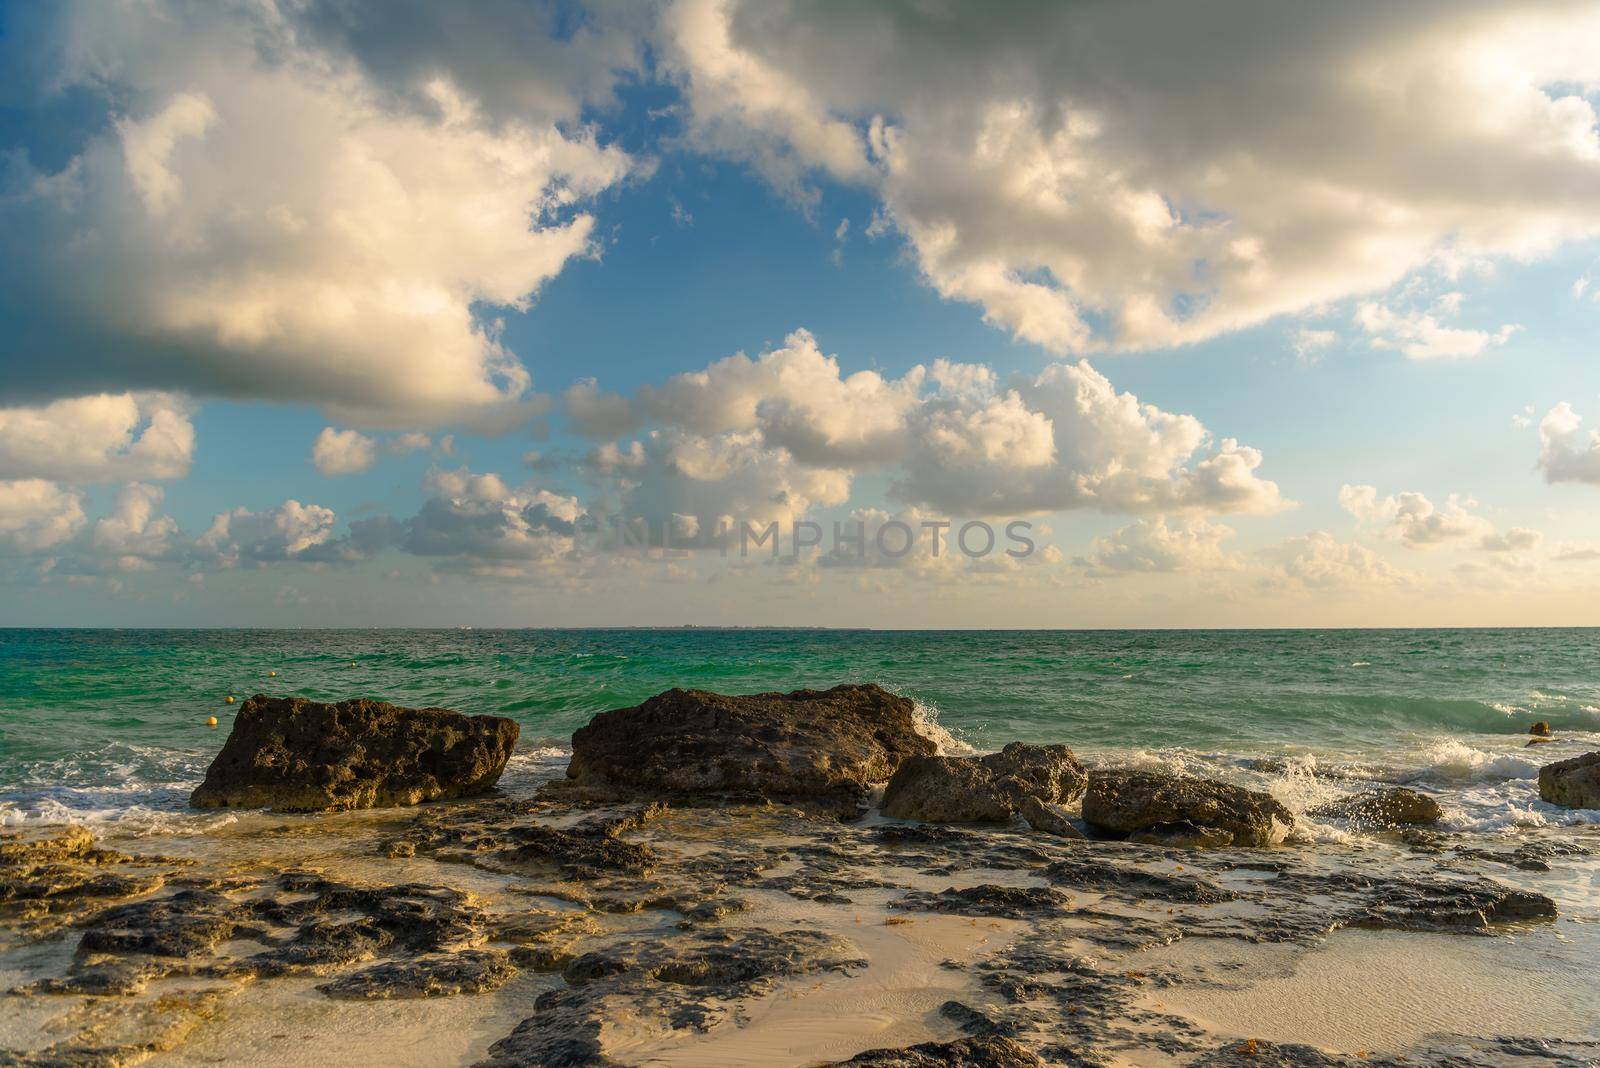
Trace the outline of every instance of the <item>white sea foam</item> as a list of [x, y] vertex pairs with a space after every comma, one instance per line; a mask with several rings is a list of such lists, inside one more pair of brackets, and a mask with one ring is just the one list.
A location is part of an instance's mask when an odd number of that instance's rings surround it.
[[1494, 754], [1453, 739], [1438, 741], [1427, 748], [1422, 755], [1426, 763], [1416, 777], [1438, 780], [1462, 782], [1502, 780], [1525, 780], [1537, 778], [1541, 763], [1519, 754]]
[[914, 708], [913, 714], [917, 732], [933, 741], [939, 754], [944, 755], [962, 755], [977, 752], [976, 748], [941, 725], [938, 720], [938, 709], [920, 699], [913, 699]]

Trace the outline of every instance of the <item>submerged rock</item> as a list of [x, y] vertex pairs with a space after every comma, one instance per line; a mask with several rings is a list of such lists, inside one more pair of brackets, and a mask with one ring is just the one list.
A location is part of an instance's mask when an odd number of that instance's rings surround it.
[[202, 784], [191, 794], [190, 805], [203, 808], [264, 807], [283, 812], [308, 812], [405, 805], [483, 793], [495, 786], [516, 743], [520, 729], [513, 720], [489, 716], [470, 717], [440, 708], [409, 709], [361, 698], [330, 705], [301, 698], [278, 698], [256, 695], [242, 706], [225, 745], [211, 765]]
[[837, 1062], [829, 1068], [950, 1068], [1034, 1068], [1042, 1063], [1036, 1056], [1011, 1039], [997, 1035], [986, 1035], [947, 1042], [931, 1042], [905, 1047], [867, 1050], [845, 1061]]
[[1443, 818], [1444, 812], [1440, 805], [1430, 797], [1408, 788], [1399, 787], [1368, 792], [1313, 808], [1310, 813], [1315, 816], [1331, 816], [1378, 826], [1420, 825], [1433, 823]]
[[872, 785], [887, 780], [907, 757], [934, 754], [935, 742], [919, 733], [913, 702], [870, 685], [840, 685], [829, 690], [730, 696], [697, 690], [672, 689], [637, 706], [600, 713], [573, 735], [568, 777], [578, 783], [607, 785], [645, 794], [754, 796], [765, 799], [857, 799]]
[[1070, 748], [1064, 745], [1039, 746], [1016, 742], [995, 753], [980, 757], [921, 756], [906, 760], [888, 782], [880, 809], [887, 816], [931, 822], [1000, 822], [1012, 818], [1029, 800], [1049, 804], [1070, 803], [1083, 794], [1088, 777]]
[[1539, 773], [1540, 796], [1544, 801], [1570, 808], [1600, 808], [1600, 750], [1544, 766]]
[[1541, 893], [1520, 890], [1484, 879], [1470, 882], [1397, 879], [1372, 887], [1366, 905], [1348, 919], [1348, 926], [1381, 929], [1482, 933], [1500, 925], [1554, 919], [1558, 913], [1554, 901]]
[[[1220, 782], [1185, 776], [1136, 771], [1098, 770], [1091, 774], [1083, 805], [1084, 821], [1115, 834], [1128, 835], [1178, 824], [1228, 833], [1232, 846], [1263, 847], [1281, 843], [1294, 825], [1293, 814], [1268, 794]], [[1221, 844], [1221, 834], [1202, 836]]]
[[1159, 823], [1128, 835], [1129, 842], [1187, 849], [1222, 848], [1232, 845], [1235, 837], [1234, 832], [1226, 828], [1197, 825], [1187, 820], [1168, 823]]

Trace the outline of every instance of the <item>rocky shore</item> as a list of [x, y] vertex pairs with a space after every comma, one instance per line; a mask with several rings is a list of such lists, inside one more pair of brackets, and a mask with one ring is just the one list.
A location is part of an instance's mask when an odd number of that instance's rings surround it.
[[[0, 837], [0, 975], [22, 975], [0, 1001], [0, 1065], [112, 1065], [243, 1055], [232, 1030], [276, 1007], [344, 1022], [380, 1003], [403, 1002], [434, 1031], [454, 1020], [459, 1046], [362, 1046], [370, 1062], [510, 1065], [823, 1064], [1020, 1068], [1035, 1065], [1594, 1065], [1600, 1053], [1595, 1035], [1464, 1028], [1413, 1036], [1397, 1022], [1393, 1045], [1347, 1050], [1259, 1036], [1250, 1027], [1180, 1011], [1185, 996], [1246, 986], [1269, 973], [1265, 960], [1301, 960], [1349, 932], [1374, 932], [1426, 952], [1439, 945], [1477, 945], [1492, 961], [1513, 934], [1526, 943], [1564, 921], [1561, 907], [1533, 881], [1600, 848], [1594, 837], [1535, 842], [1501, 854], [1439, 827], [1440, 805], [1417, 790], [1366, 784], [1320, 813], [1365, 829], [1380, 846], [1310, 847], [1300, 818], [1270, 794], [1233, 783], [1081, 761], [1068, 745], [1011, 745], [984, 757], [939, 753], [907, 700], [870, 685], [738, 697], [681, 689], [599, 716], [577, 733], [563, 774], [495, 791], [518, 735], [511, 721], [379, 704], [256, 698], [247, 703], [193, 803], [325, 815], [246, 814], [225, 848], [201, 855], [107, 846], [81, 828]], [[1555, 790], [1580, 790], [1596, 764], [1584, 757], [1556, 764]]]

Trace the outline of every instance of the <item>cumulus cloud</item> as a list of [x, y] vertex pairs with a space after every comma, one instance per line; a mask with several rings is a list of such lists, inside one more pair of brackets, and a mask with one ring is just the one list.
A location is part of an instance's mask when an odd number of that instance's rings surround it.
[[120, 487], [111, 513], [95, 522], [92, 538], [93, 549], [119, 560], [125, 569], [135, 569], [172, 556], [177, 547], [178, 525], [172, 517], [156, 514], [165, 496], [161, 487], [136, 482]]
[[323, 429], [313, 443], [312, 454], [313, 464], [320, 473], [331, 476], [359, 473], [370, 469], [376, 460], [377, 444], [373, 438], [354, 430], [337, 430], [330, 426]]
[[1557, 547], [1553, 557], [1557, 562], [1583, 562], [1600, 560], [1600, 545], [1585, 543], [1576, 543], [1564, 542]]
[[609, 458], [618, 484], [610, 502], [601, 502], [597, 510], [625, 521], [644, 519], [656, 532], [671, 524], [703, 544], [712, 544], [719, 528], [738, 529], [743, 522], [760, 529], [774, 522], [785, 528], [815, 508], [844, 504], [850, 495], [851, 477], [849, 470], [802, 465], [786, 448], [770, 446], [757, 431], [693, 434], [677, 429], [657, 430], [600, 460], [602, 469]]
[[602, 391], [593, 378], [578, 381], [561, 395], [567, 416], [579, 434], [598, 439], [614, 438], [635, 430], [640, 422], [630, 400], [623, 396]]
[[1264, 556], [1275, 566], [1274, 583], [1314, 590], [1359, 589], [1391, 585], [1405, 581], [1408, 576], [1385, 561], [1371, 549], [1354, 543], [1342, 542], [1328, 532], [1314, 531], [1302, 536], [1291, 537], [1268, 551]]
[[47, 480], [34, 478], [0, 481], [0, 553], [27, 555], [50, 549], [72, 539], [86, 524], [82, 495]]
[[[667, 427], [644, 440], [599, 447], [588, 455], [590, 468], [633, 480], [632, 502], [644, 502], [658, 484], [671, 483], [651, 513], [687, 512], [712, 521], [718, 513], [705, 511], [718, 496], [775, 518], [804, 513], [804, 507], [843, 499], [855, 474], [882, 468], [892, 472], [891, 493], [905, 504], [960, 515], [1032, 514], [1087, 507], [1121, 513], [1273, 513], [1289, 506], [1276, 484], [1257, 475], [1262, 454], [1228, 437], [1216, 442], [1197, 418], [1168, 412], [1121, 391], [1087, 363], [1060, 363], [1003, 384], [990, 367], [939, 360], [891, 379], [871, 370], [844, 373], [836, 356], [822, 354], [813, 335], [798, 329], [780, 347], [753, 359], [740, 353], [640, 391], [635, 407]], [[697, 492], [712, 482], [724, 486], [715, 495]], [[775, 480], [763, 489], [754, 482], [759, 472]]]
[[370, 469], [376, 461], [379, 453], [395, 456], [433, 448], [432, 438], [422, 432], [410, 432], [381, 437], [364, 434], [354, 430], [339, 430], [330, 426], [321, 431], [313, 443], [312, 454], [313, 464], [321, 474], [332, 476], [360, 473]]
[[824, 466], [873, 463], [895, 456], [905, 447], [905, 419], [917, 400], [924, 373], [919, 366], [898, 380], [889, 380], [869, 369], [844, 375], [836, 356], [823, 354], [811, 332], [800, 329], [789, 334], [782, 346], [752, 359], [740, 352], [707, 366], [704, 370], [676, 375], [660, 387], [640, 390], [643, 407], [659, 421], [700, 434], [758, 430], [765, 442], [787, 450], [802, 462]]
[[314, 557], [318, 548], [330, 543], [334, 536], [335, 512], [325, 507], [289, 499], [276, 507], [259, 513], [240, 507], [217, 515], [208, 530], [195, 541], [195, 551], [219, 566], [233, 566], [244, 563], [262, 564]]
[[[1444, 326], [1440, 319], [1445, 310], [1399, 310], [1371, 301], [1360, 304], [1355, 315], [1355, 321], [1367, 334], [1373, 347], [1399, 351], [1412, 360], [1474, 357], [1492, 347], [1504, 344], [1519, 327], [1509, 324], [1492, 331]], [[1447, 300], [1445, 308], [1452, 308], [1456, 302]]]
[[1158, 513], [1273, 513], [1289, 506], [1275, 483], [1258, 477], [1261, 453], [1228, 437], [1214, 443], [1203, 425], [1192, 416], [1170, 413], [1118, 390], [1095, 369], [1083, 362], [1054, 364], [1032, 379], [1020, 378], [1003, 390], [986, 368], [937, 364], [932, 375], [940, 388], [913, 419], [913, 444], [893, 492], [905, 499], [959, 514], [1037, 513], [1091, 507], [1109, 512]]
[[1172, 520], [1159, 516], [1140, 520], [1092, 542], [1089, 554], [1082, 562], [1089, 566], [1110, 571], [1139, 572], [1176, 572], [1223, 569], [1237, 566], [1236, 559], [1222, 548], [1222, 542], [1235, 533], [1230, 527], [1200, 519]]
[[1524, 527], [1513, 527], [1502, 533], [1498, 532], [1484, 535], [1478, 547], [1485, 551], [1501, 553], [1516, 552], [1529, 552], [1537, 549], [1544, 539], [1540, 532]]
[[1539, 422], [1541, 449], [1538, 464], [1547, 482], [1578, 482], [1600, 484], [1600, 431], [1591, 430], [1586, 433], [1581, 429], [1582, 419], [1569, 402], [1563, 401], [1551, 408]]
[[1383, 524], [1380, 533], [1411, 548], [1424, 549], [1475, 538], [1486, 548], [1496, 536], [1494, 526], [1488, 519], [1469, 510], [1476, 502], [1452, 493], [1443, 507], [1438, 507], [1421, 492], [1407, 491], [1380, 499], [1374, 486], [1346, 484], [1339, 491], [1339, 505], [1359, 520]]
[[[535, 112], [486, 106], [491, 87], [394, 44], [404, 31], [366, 37], [361, 56], [350, 51], [360, 23], [384, 18], [380, 5], [261, 4], [206, 7], [160, 3], [52, 5], [34, 39], [13, 46], [49, 56], [56, 86], [100, 103], [109, 121], [84, 137], [66, 166], [42, 171], [23, 158], [0, 206], [0, 233], [14, 254], [0, 276], [0, 306], [11, 323], [0, 351], [11, 389], [19, 395], [62, 396], [95, 389], [158, 388], [319, 404], [353, 424], [414, 426], [466, 419], [489, 429], [527, 416], [531, 379], [483, 309], [521, 309], [573, 257], [591, 253], [594, 221], [581, 204], [628, 173], [633, 161], [578, 121], [581, 97], [558, 85]], [[469, 17], [438, 13], [430, 21], [454, 25]], [[502, 83], [495, 98], [503, 105], [518, 96]], [[525, 67], [524, 89], [541, 75]]]
[[80, 483], [177, 478], [187, 475], [195, 447], [195, 434], [186, 405], [179, 397], [158, 393], [98, 394], [56, 401], [43, 406], [0, 408], [0, 477], [30, 477], [67, 480]]
[[[663, 20], [662, 61], [683, 86], [694, 144], [748, 162], [804, 204], [816, 201], [813, 174], [870, 188], [881, 199], [880, 227], [899, 230], [928, 283], [947, 298], [977, 303], [991, 322], [1060, 353], [1104, 346], [1135, 348], [1188, 342], [1388, 287], [1419, 268], [1496, 255], [1532, 256], [1600, 229], [1600, 134], [1584, 88], [1600, 77], [1600, 60], [1588, 43], [1600, 34], [1600, 13], [1587, 3], [1517, 4], [1292, 5], [1255, 3], [1132, 5], [1042, 4], [996, 11], [963, 5], [831, 5], [739, 0], [681, 0]], [[1467, 343], [1416, 324], [1423, 336], [1396, 343], [1424, 350]]]

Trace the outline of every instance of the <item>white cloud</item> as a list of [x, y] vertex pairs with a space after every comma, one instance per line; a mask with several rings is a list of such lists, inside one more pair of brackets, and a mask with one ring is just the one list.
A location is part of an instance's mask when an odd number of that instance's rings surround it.
[[901, 498], [959, 514], [1037, 513], [1091, 507], [1110, 512], [1157, 513], [1273, 513], [1289, 506], [1276, 484], [1256, 476], [1262, 454], [1227, 437], [1209, 448], [1210, 435], [1195, 417], [1170, 413], [1116, 390], [1106, 378], [1086, 363], [1059, 363], [1001, 392], [987, 369], [937, 364], [933, 374], [941, 389], [913, 418], [913, 444], [893, 491]]
[[799, 328], [786, 338], [783, 346], [752, 359], [739, 352], [698, 371], [676, 375], [660, 387], [640, 390], [643, 406], [660, 421], [701, 434], [758, 430], [768, 444], [787, 449], [800, 461], [823, 466], [870, 463], [884, 460], [903, 450], [906, 416], [917, 401], [924, 374], [920, 366], [896, 381], [869, 370], [843, 375], [836, 356], [822, 354], [811, 332]]
[[1224, 569], [1237, 566], [1237, 560], [1223, 549], [1221, 543], [1235, 532], [1230, 527], [1200, 519], [1170, 520], [1157, 516], [1138, 521], [1092, 542], [1085, 563], [1092, 567], [1114, 571], [1145, 572], [1177, 572]]
[[433, 444], [431, 439], [427, 434], [413, 431], [399, 434], [389, 439], [384, 445], [384, 450], [394, 455], [401, 455], [410, 452], [430, 449]]
[[843, 504], [849, 497], [852, 476], [848, 470], [802, 464], [785, 448], [768, 445], [757, 431], [733, 431], [702, 435], [675, 429], [653, 431], [618, 455], [614, 469], [619, 479], [614, 505], [603, 510], [626, 520], [645, 519], [654, 531], [678, 517], [692, 517], [703, 542], [710, 543], [721, 526], [737, 529], [745, 521], [759, 529], [772, 521], [786, 527], [815, 508]]
[[180, 478], [188, 473], [196, 442], [186, 403], [173, 395], [156, 393], [123, 393], [78, 397], [35, 407], [0, 408], [0, 477], [31, 477], [86, 482]]
[[1495, 535], [1494, 525], [1487, 519], [1470, 511], [1478, 503], [1451, 493], [1444, 507], [1437, 507], [1421, 492], [1407, 491], [1380, 499], [1373, 485], [1347, 485], [1342, 486], [1338, 496], [1340, 505], [1359, 520], [1384, 524], [1380, 533], [1411, 548], [1425, 549], [1468, 539], [1478, 539], [1486, 548]]
[[[1500, 255], [1533, 256], [1600, 230], [1600, 147], [1595, 110], [1581, 90], [1599, 77], [1600, 13], [1588, 5], [1453, 4], [1359, 5], [1033, 5], [996, 12], [963, 5], [816, 5], [773, 1], [683, 0], [663, 20], [662, 58], [684, 85], [691, 141], [749, 163], [804, 203], [815, 201], [806, 176], [820, 174], [875, 190], [884, 220], [904, 235], [927, 282], [946, 297], [978, 303], [990, 321], [1051, 350], [1162, 346], [1196, 340], [1391, 286], [1413, 271]], [[1466, 340], [1425, 330], [1417, 348], [1460, 347]]]
[[82, 529], [86, 521], [81, 494], [46, 480], [34, 478], [0, 481], [0, 552], [25, 555], [50, 549], [71, 539]]
[[1551, 408], [1539, 422], [1541, 449], [1538, 465], [1548, 482], [1580, 482], [1600, 484], [1600, 431], [1590, 430], [1586, 434], [1581, 430], [1582, 419], [1568, 402], [1563, 401]]
[[7, 319], [22, 322], [0, 349], [14, 383], [36, 395], [148, 387], [315, 403], [358, 425], [421, 425], [465, 419], [490, 428], [527, 416], [531, 377], [479, 309], [520, 308], [572, 258], [592, 252], [593, 219], [580, 204], [629, 173], [633, 161], [581, 124], [575, 97], [529, 114], [493, 114], [447, 70], [426, 63], [378, 72], [303, 24], [309, 7], [270, 3], [200, 8], [157, 2], [139, 5], [63, 4], [38, 50], [62, 41], [54, 61], [57, 83], [100, 98], [115, 123], [83, 143], [77, 156], [57, 173], [34, 173], [0, 205], [9, 237], [36, 251], [0, 273]]
[[1600, 561], [1600, 545], [1584, 543], [1574, 543], [1564, 542], [1559, 545], [1554, 554], [1553, 559], [1560, 562], [1577, 562]]
[[567, 414], [577, 432], [585, 436], [599, 439], [614, 438], [630, 432], [638, 427], [639, 419], [629, 399], [620, 395], [602, 391], [595, 380], [591, 378], [578, 381], [566, 390], [562, 396]]
[[1519, 327], [1508, 323], [1493, 331], [1449, 327], [1440, 323], [1440, 315], [1451, 313], [1458, 302], [1453, 301], [1432, 311], [1414, 310], [1400, 312], [1376, 302], [1364, 302], [1356, 310], [1355, 321], [1369, 336], [1374, 347], [1399, 351], [1411, 359], [1467, 358], [1479, 355], [1490, 348], [1504, 344]]
[[277, 507], [258, 513], [241, 507], [216, 515], [210, 528], [195, 541], [195, 550], [219, 566], [232, 566], [242, 563], [271, 563], [306, 557], [332, 540], [336, 513], [324, 506], [305, 504], [290, 498]]
[[[641, 391], [631, 407], [666, 425], [664, 429], [625, 447], [609, 443], [588, 454], [590, 469], [630, 479], [629, 501], [650, 504], [650, 515], [695, 514], [713, 528], [723, 498], [774, 518], [803, 514], [809, 506], [843, 501], [853, 475], [880, 468], [891, 472], [891, 493], [903, 503], [959, 516], [1031, 514], [1090, 507], [1116, 513], [1272, 513], [1290, 506], [1274, 483], [1257, 476], [1262, 454], [1227, 437], [1217, 442], [1194, 417], [1170, 413], [1117, 390], [1087, 363], [1060, 363], [1002, 386], [991, 367], [940, 360], [891, 379], [871, 370], [844, 374], [837, 357], [823, 354], [811, 333], [797, 329], [782, 346], [753, 359], [739, 353]], [[674, 486], [650, 499], [658, 482]], [[755, 481], [759, 472], [773, 479], [764, 487]], [[599, 391], [585, 385], [585, 404]]]
[[1408, 580], [1408, 576], [1383, 560], [1378, 554], [1364, 546], [1340, 541], [1328, 532], [1314, 531], [1305, 535], [1289, 538], [1265, 554], [1276, 566], [1275, 582], [1315, 590], [1350, 589], [1358, 590], [1391, 585]]
[[1333, 330], [1301, 328], [1294, 333], [1292, 343], [1295, 354], [1304, 363], [1310, 364], [1318, 362], [1337, 339], [1337, 334]]
[[312, 454], [313, 464], [320, 473], [331, 476], [361, 473], [370, 469], [374, 464], [380, 451], [386, 455], [397, 456], [429, 449], [433, 446], [432, 438], [422, 432], [408, 432], [380, 438], [351, 430], [337, 430], [331, 426], [323, 429], [313, 443]]
[[92, 545], [97, 552], [120, 559], [125, 569], [148, 566], [149, 562], [170, 557], [176, 547], [178, 528], [176, 521], [170, 516], [157, 515], [157, 510], [164, 498], [164, 491], [159, 487], [143, 483], [133, 482], [119, 488], [111, 514], [96, 521], [93, 530]]
[[421, 556], [454, 558], [470, 562], [554, 562], [571, 552], [576, 521], [584, 514], [577, 500], [532, 487], [510, 488], [495, 474], [475, 474], [463, 468], [456, 471], [436, 473], [427, 485], [436, 494], [425, 501], [416, 516], [406, 522], [399, 543], [405, 551]]
[[1523, 527], [1513, 527], [1502, 533], [1492, 533], [1484, 535], [1480, 543], [1480, 549], [1491, 552], [1526, 552], [1536, 550], [1542, 541], [1542, 533]]
[[333, 476], [361, 473], [371, 468], [376, 460], [377, 445], [374, 439], [355, 430], [337, 430], [331, 426], [323, 428], [313, 443], [312, 458], [314, 466], [322, 475]]

